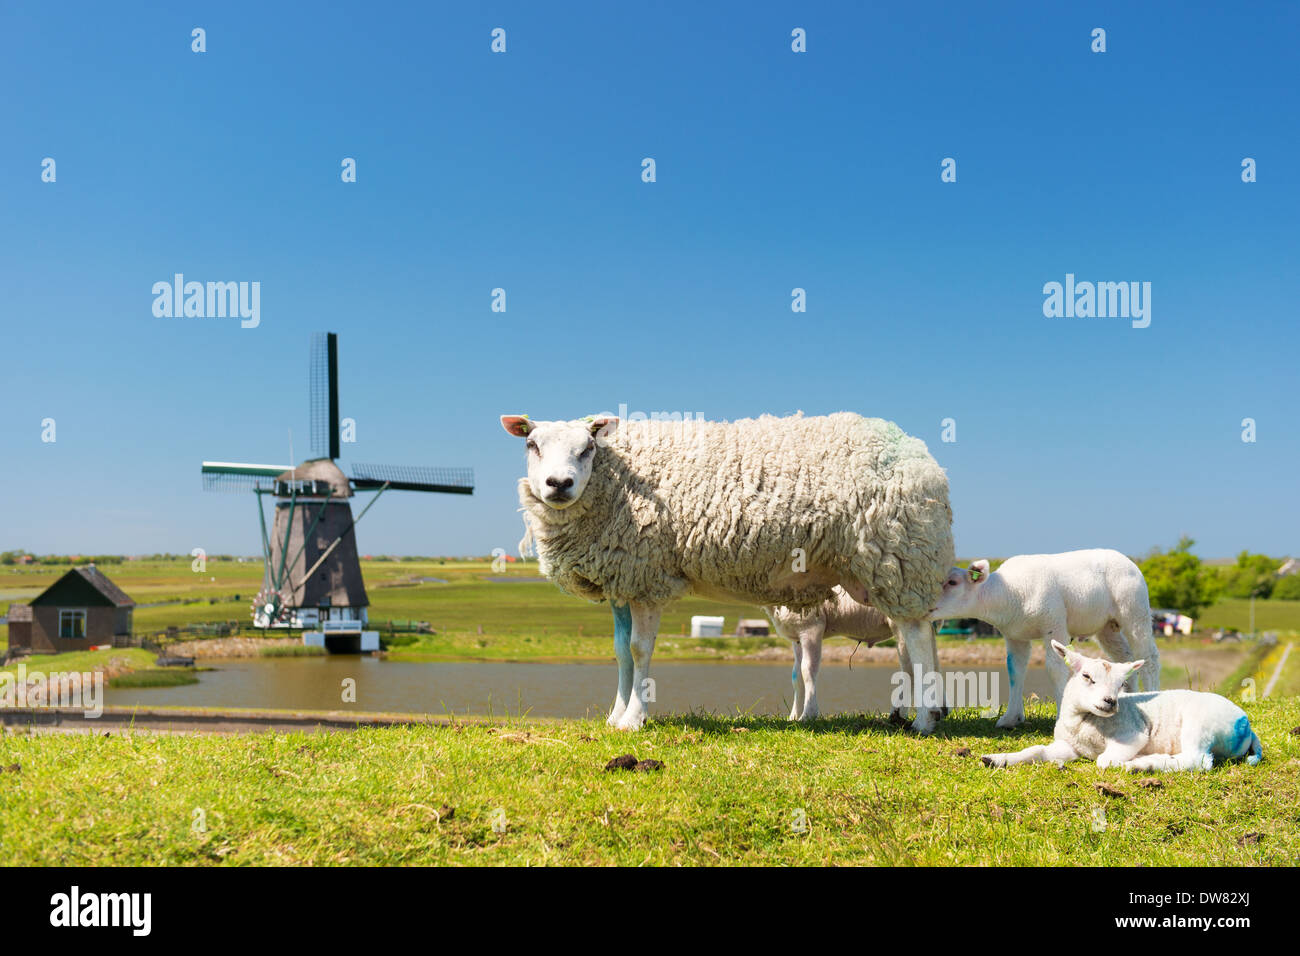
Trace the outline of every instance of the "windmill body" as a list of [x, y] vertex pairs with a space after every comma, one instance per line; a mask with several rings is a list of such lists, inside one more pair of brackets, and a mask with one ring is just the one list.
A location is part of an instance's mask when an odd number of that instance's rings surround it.
[[[253, 624], [259, 628], [302, 629], [304, 643], [352, 653], [378, 650], [378, 632], [367, 630], [368, 604], [354, 530], [368, 508], [387, 490], [471, 494], [474, 486], [471, 470], [355, 465], [349, 478], [335, 462], [339, 457], [337, 338], [333, 333], [314, 335], [310, 367], [313, 445], [319, 456], [296, 466], [203, 462], [202, 471], [207, 490], [256, 492], [265, 566], [262, 588], [252, 604]], [[361, 513], [354, 518], [351, 502], [358, 490], [375, 492]], [[268, 530], [262, 496], [274, 498], [273, 519]]]

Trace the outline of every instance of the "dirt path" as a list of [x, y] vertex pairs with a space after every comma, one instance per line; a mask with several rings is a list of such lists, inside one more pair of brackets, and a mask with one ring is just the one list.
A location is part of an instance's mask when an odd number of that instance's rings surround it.
[[[339, 732], [368, 728], [413, 725], [451, 726], [451, 721], [434, 717], [335, 712], [186, 710], [159, 708], [105, 707], [98, 718], [90, 718], [79, 708], [0, 709], [0, 724], [10, 733], [188, 733], [231, 734], [272, 731], [285, 732]], [[467, 719], [457, 718], [458, 723], [466, 723]]]

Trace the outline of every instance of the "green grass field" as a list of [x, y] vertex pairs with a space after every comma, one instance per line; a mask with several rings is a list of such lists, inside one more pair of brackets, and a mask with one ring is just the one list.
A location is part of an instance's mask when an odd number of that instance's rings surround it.
[[[267, 734], [242, 736], [10, 735], [0, 739], [0, 819], [0, 852], [14, 865], [354, 864], [787, 865], [813, 864], [968, 865], [1293, 865], [1300, 861], [1300, 738], [1288, 732], [1300, 722], [1300, 700], [1249, 705], [1267, 757], [1257, 768], [1234, 764], [1203, 774], [1166, 774], [1152, 788], [1120, 770], [1099, 771], [1092, 762], [990, 771], [976, 755], [1049, 740], [1050, 720], [1038, 709], [1026, 729], [998, 732], [989, 720], [965, 714], [948, 718], [934, 738], [919, 738], [878, 718], [840, 717], [800, 727], [775, 719], [665, 718], [638, 734], [616, 733], [593, 721], [520, 721], [498, 726], [388, 728], [336, 734]], [[656, 772], [604, 771], [607, 760], [627, 752], [664, 763]]]
[[[612, 624], [609, 608], [570, 597], [539, 577], [535, 562], [512, 563], [499, 575], [484, 561], [435, 560], [415, 562], [363, 561], [372, 624], [382, 628], [385, 620], [427, 620], [435, 632], [394, 650], [397, 657], [471, 660], [603, 659], [609, 656]], [[228, 621], [249, 625], [249, 605], [261, 582], [261, 563], [209, 560], [204, 573], [195, 573], [187, 561], [143, 561], [104, 566], [104, 571], [141, 605], [180, 600], [188, 603], [136, 608], [134, 621], [137, 633], [157, 633], [171, 626]], [[665, 612], [655, 656], [661, 659], [741, 657], [761, 647], [782, 647], [786, 643], [777, 637], [701, 641], [688, 638], [690, 617], [695, 614], [725, 615], [729, 631], [738, 619], [762, 616], [758, 608], [687, 598]], [[0, 570], [0, 605], [31, 598], [67, 570], [37, 566]], [[1256, 628], [1300, 635], [1300, 601], [1257, 601]], [[1249, 619], [1249, 601], [1228, 599], [1207, 610], [1199, 622], [1204, 628], [1231, 627], [1246, 631]], [[419, 582], [420, 578], [436, 578], [447, 583]], [[960, 644], [960, 637], [940, 641]]]
[[[1288, 600], [1256, 600], [1255, 605], [1255, 626], [1257, 631], [1300, 632], [1300, 601]], [[1210, 630], [1221, 628], [1232, 628], [1244, 633], [1249, 631], [1250, 615], [1250, 599], [1223, 598], [1203, 612], [1197, 622], [1198, 626]]]
[[[1255, 768], [1231, 765], [1203, 775], [1163, 775], [1156, 787], [1088, 763], [991, 771], [976, 755], [1050, 740], [1049, 712], [1031, 705], [1031, 724], [1010, 733], [971, 713], [953, 715], [932, 738], [919, 738], [876, 717], [842, 716], [794, 727], [779, 719], [660, 715], [640, 734], [613, 733], [597, 721], [512, 720], [494, 727], [485, 723], [372, 729], [336, 734], [176, 735], [5, 735], [0, 738], [0, 850], [11, 864], [678, 864], [1295, 865], [1300, 859], [1300, 735], [1300, 657], [1289, 655], [1272, 699], [1245, 703], [1266, 746], [1266, 762]], [[399, 648], [398, 655], [472, 659], [610, 658], [609, 608], [575, 600], [535, 577], [535, 565], [513, 565], [501, 583], [485, 563], [366, 563], [372, 620], [421, 619], [438, 631]], [[260, 566], [212, 562], [203, 581], [186, 564], [113, 566], [108, 573], [140, 602], [198, 596], [204, 603], [137, 609], [138, 632], [179, 624], [246, 618], [247, 598], [260, 580]], [[656, 658], [731, 655], [783, 642], [778, 638], [696, 642], [681, 635], [692, 613], [758, 616], [753, 608], [686, 600], [666, 615]], [[29, 658], [28, 669], [84, 670], [116, 659], [152, 681], [152, 655], [136, 649]], [[1248, 677], [1260, 690], [1283, 658], [1282, 646], [1253, 648], [1222, 688], [1236, 697]], [[664, 762], [657, 772], [604, 772], [608, 759], [625, 752]], [[58, 574], [0, 574], [0, 589], [40, 589]], [[1163, 644], [1239, 656], [1248, 647], [1191, 640]], [[1270, 623], [1256, 607], [1260, 629], [1285, 629], [1287, 607]], [[1245, 602], [1219, 608], [1231, 627]], [[410, 583], [413, 577], [441, 577], [447, 583]]]

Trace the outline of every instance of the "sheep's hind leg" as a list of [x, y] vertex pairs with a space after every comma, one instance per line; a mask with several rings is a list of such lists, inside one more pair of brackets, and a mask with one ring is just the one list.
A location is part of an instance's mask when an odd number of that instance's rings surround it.
[[1151, 754], [1137, 757], [1122, 764], [1125, 769], [1132, 772], [1170, 771], [1177, 772], [1207, 770], [1212, 769], [1214, 758], [1209, 752], [1185, 751], [1178, 754]]
[[648, 703], [655, 699], [654, 684], [649, 677], [650, 665], [660, 619], [660, 611], [633, 603], [631, 607], [632, 626], [631, 651], [633, 663], [632, 686], [626, 708], [615, 725], [618, 730], [636, 730], [643, 726], [648, 716]]
[[607, 720], [608, 726], [616, 726], [625, 711], [631, 692], [633, 680], [633, 661], [631, 649], [632, 623], [631, 611], [628, 605], [612, 604], [614, 623], [614, 647], [618, 671], [618, 687], [614, 704]]
[[1051, 646], [1051, 641], [1056, 640], [1070, 648], [1072, 638], [1063, 625], [1046, 631], [1043, 635], [1043, 643], [1046, 655], [1046, 667], [1053, 686], [1058, 717], [1065, 685], [1072, 675], [1070, 668]]
[[[1108, 626], [1099, 631], [1095, 636], [1100, 646], [1110, 661], [1120, 663], [1134, 660], [1133, 651], [1129, 642], [1123, 632]], [[1135, 672], [1129, 676], [1125, 683], [1125, 689], [1129, 692], [1135, 692], [1139, 691], [1138, 674]]]

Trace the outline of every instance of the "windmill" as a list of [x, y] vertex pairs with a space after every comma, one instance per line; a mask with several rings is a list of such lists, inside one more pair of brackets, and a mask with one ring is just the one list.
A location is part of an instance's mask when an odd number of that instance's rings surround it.
[[[355, 526], [386, 490], [467, 494], [474, 492], [471, 468], [430, 468], [355, 464], [349, 477], [335, 464], [340, 456], [340, 436], [337, 334], [317, 332], [312, 336], [309, 369], [312, 458], [297, 466], [204, 461], [202, 467], [205, 491], [254, 491], [257, 501], [265, 566], [262, 588], [252, 605], [254, 627], [321, 629], [304, 635], [304, 642], [323, 645], [332, 650], [361, 651], [378, 649], [378, 632], [367, 631], [368, 605], [355, 538]], [[350, 499], [358, 492], [374, 492], [354, 522]], [[275, 499], [273, 520], [269, 533], [262, 498], [268, 494]]]

